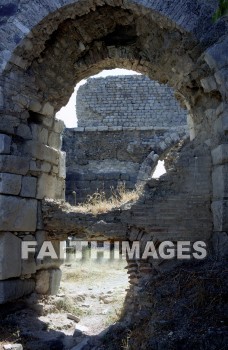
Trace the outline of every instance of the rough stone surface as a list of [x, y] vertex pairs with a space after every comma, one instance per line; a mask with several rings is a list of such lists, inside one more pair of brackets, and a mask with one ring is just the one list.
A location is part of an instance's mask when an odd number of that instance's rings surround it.
[[36, 230], [37, 210], [37, 201], [32, 199], [24, 199], [19, 197], [9, 196], [0, 195], [0, 231], [29, 231], [33, 232]]
[[86, 84], [82, 85], [77, 92], [77, 97], [76, 108], [79, 127], [107, 126], [110, 127], [114, 126], [133, 127], [152, 126], [157, 127], [178, 126], [186, 124], [187, 114], [185, 110], [181, 108], [174, 96], [173, 90], [167, 86], [151, 80], [147, 77], [139, 75], [134, 75], [130, 76], [123, 76], [100, 78], [96, 78], [88, 79]]
[[12, 280], [0, 281], [0, 304], [3, 304], [9, 301], [11, 301], [19, 298], [30, 293], [34, 290], [35, 286], [35, 284], [34, 280], [30, 279], [31, 280], [26, 280], [14, 279], [16, 280]]
[[37, 179], [34, 177], [32, 177], [26, 176], [22, 178], [22, 186], [20, 195], [23, 197], [29, 197], [34, 198], [36, 197]]
[[59, 288], [61, 277], [61, 270], [57, 269], [51, 269], [49, 270], [41, 270], [37, 273], [36, 278], [36, 292], [40, 294], [48, 294], [52, 295], [57, 293]]
[[0, 232], [0, 280], [8, 279], [13, 277], [17, 277], [21, 275], [21, 240], [10, 232]]
[[29, 159], [25, 157], [22, 157], [10, 155], [0, 155], [0, 171], [9, 173], [25, 175], [28, 171], [29, 167]]
[[86, 200], [87, 195], [91, 195], [98, 190], [103, 191], [108, 195], [112, 194], [111, 188], [117, 188], [119, 183], [124, 183], [127, 190], [132, 190], [138, 181], [144, 181], [151, 177], [158, 158], [167, 150], [183, 138], [187, 137], [186, 127], [176, 128], [172, 126], [172, 121], [170, 120], [170, 128], [154, 128], [148, 129], [148, 126], [143, 130], [139, 128], [131, 130], [127, 129], [123, 130], [103, 131], [87, 131], [81, 132], [77, 129], [66, 129], [64, 133], [63, 142], [63, 148], [66, 152], [66, 167], [67, 171], [66, 182], [66, 199], [72, 204], [74, 204], [74, 196], [71, 192], [76, 191], [76, 200], [79, 202]]
[[10, 152], [11, 141], [11, 137], [7, 136], [9, 135], [0, 134], [0, 154], [9, 154]]
[[22, 176], [20, 175], [11, 174], [7, 173], [0, 173], [0, 193], [5, 194], [17, 195], [20, 193], [21, 187], [21, 182]]

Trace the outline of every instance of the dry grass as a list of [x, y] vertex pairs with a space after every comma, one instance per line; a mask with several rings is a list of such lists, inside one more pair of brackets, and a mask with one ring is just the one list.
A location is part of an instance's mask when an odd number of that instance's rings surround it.
[[91, 213], [95, 215], [107, 212], [124, 204], [131, 201], [133, 202], [137, 200], [142, 192], [142, 187], [136, 187], [136, 189], [131, 191], [127, 191], [125, 187], [125, 183], [119, 183], [116, 189], [111, 188], [112, 195], [107, 199], [104, 191], [98, 191], [92, 195], [88, 196], [88, 198], [85, 203], [79, 204], [74, 207], [75, 211], [86, 213]]

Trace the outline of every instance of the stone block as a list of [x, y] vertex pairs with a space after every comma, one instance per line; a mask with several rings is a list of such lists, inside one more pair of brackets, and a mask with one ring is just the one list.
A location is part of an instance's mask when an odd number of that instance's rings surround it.
[[14, 134], [14, 128], [18, 126], [20, 122], [19, 118], [13, 116], [7, 115], [5, 116], [1, 116], [0, 121], [0, 131], [9, 134]]
[[50, 278], [49, 293], [50, 295], [54, 295], [57, 294], [58, 290], [59, 290], [62, 274], [61, 270], [59, 269], [52, 269], [54, 270], [50, 270]]
[[227, 53], [228, 39], [226, 36], [224, 39], [217, 44], [214, 45], [208, 49], [205, 55], [205, 59], [209, 66], [212, 68], [220, 69], [226, 66], [227, 64]]
[[213, 194], [214, 198], [221, 198], [228, 197], [228, 164], [224, 164], [226, 165], [219, 165], [215, 167], [214, 168], [212, 174]]
[[0, 232], [0, 280], [2, 280], [17, 277], [21, 275], [21, 240], [10, 232]]
[[47, 144], [48, 138], [48, 130], [41, 125], [35, 124], [31, 124], [31, 127], [33, 139], [38, 141], [39, 142], [43, 144]]
[[205, 92], [209, 92], [213, 91], [217, 89], [217, 85], [214, 77], [212, 76], [209, 77], [201, 79], [201, 81], [200, 81], [203, 88]]
[[38, 294], [48, 294], [50, 282], [49, 270], [40, 270], [36, 275], [36, 285], [35, 289]]
[[228, 163], [228, 144], [224, 144], [220, 145], [213, 150], [212, 151], [212, 156], [213, 164], [216, 165], [221, 164]]
[[[28, 259], [22, 259], [21, 262], [21, 274], [22, 276], [26, 275], [30, 275], [35, 273], [37, 269], [36, 265], [35, 256], [35, 252], [29, 252], [28, 257]], [[32, 241], [36, 241], [35, 237], [31, 235], [26, 235], [23, 239], [23, 241], [27, 241], [31, 242]]]
[[25, 199], [18, 197], [12, 196], [8, 196], [0, 195], [0, 231], [28, 231], [33, 232], [36, 230], [37, 214], [37, 201], [32, 199]]
[[60, 134], [53, 132], [51, 132], [48, 138], [48, 145], [51, 147], [56, 149], [60, 149], [62, 144], [62, 139]]
[[31, 140], [32, 138], [32, 134], [30, 129], [28, 125], [24, 124], [20, 124], [22, 125], [19, 125], [17, 129], [16, 134], [26, 140]]
[[31, 156], [40, 160], [44, 160], [53, 164], [58, 165], [59, 158], [59, 154], [58, 151], [52, 148], [41, 143], [32, 141], [28, 141], [26, 144], [25, 149], [25, 151], [32, 155]]
[[29, 158], [10, 155], [0, 155], [0, 172], [13, 173], [13, 174], [26, 175], [29, 169]]
[[25, 280], [15, 279], [17, 280], [12, 280], [0, 281], [0, 304], [3, 304], [10, 301], [15, 300], [24, 296], [32, 292], [33, 292], [34, 288], [35, 288], [35, 284], [34, 280], [30, 279], [31, 280]]
[[54, 123], [54, 132], [59, 133], [59, 134], [62, 133], [65, 128], [65, 125], [63, 121], [61, 120], [55, 120]]
[[8, 344], [3, 346], [3, 349], [6, 350], [23, 350], [23, 346], [20, 344], [15, 343], [13, 344]]
[[36, 275], [36, 292], [39, 294], [47, 294], [52, 295], [57, 294], [60, 284], [62, 274], [60, 269], [51, 269], [49, 270], [40, 270]]
[[65, 190], [65, 183], [63, 179], [59, 179], [51, 175], [46, 174], [42, 174], [39, 178], [38, 180], [37, 193], [37, 197], [38, 199], [49, 198], [58, 199], [62, 199], [66, 196], [64, 196]]
[[60, 152], [59, 163], [59, 177], [65, 179], [66, 177], [66, 153], [64, 152]]
[[221, 232], [224, 231], [228, 231], [228, 200], [219, 201], [213, 201], [211, 206], [213, 214], [214, 230], [217, 231]]
[[48, 102], [44, 104], [40, 113], [49, 117], [53, 116], [54, 114], [54, 107]]
[[10, 136], [4, 134], [0, 134], [0, 154], [8, 154], [10, 153], [11, 141], [11, 137], [8, 137]]
[[32, 177], [26, 176], [22, 178], [22, 186], [20, 196], [25, 197], [35, 198], [36, 197], [37, 179], [36, 177]]
[[30, 164], [30, 169], [32, 172], [37, 174], [38, 173], [44, 172], [49, 173], [51, 170], [51, 164], [43, 161], [39, 161], [39, 160], [37, 161], [31, 161]]
[[21, 180], [22, 176], [20, 175], [11, 174], [7, 173], [0, 173], [0, 193], [5, 194], [19, 195], [21, 188]]

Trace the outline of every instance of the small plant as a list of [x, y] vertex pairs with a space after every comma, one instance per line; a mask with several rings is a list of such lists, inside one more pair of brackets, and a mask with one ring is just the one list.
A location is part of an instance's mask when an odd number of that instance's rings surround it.
[[136, 201], [139, 197], [142, 192], [142, 187], [136, 187], [136, 189], [131, 191], [126, 190], [125, 183], [118, 183], [117, 189], [111, 188], [111, 196], [107, 199], [105, 192], [97, 190], [93, 195], [89, 195], [85, 203], [80, 204], [76, 206], [75, 210], [80, 212], [91, 213], [95, 215], [107, 212], [124, 204], [131, 201]]
[[64, 297], [62, 298], [57, 300], [56, 299], [54, 303], [55, 307], [58, 312], [64, 312], [71, 313], [77, 316], [79, 316], [83, 315], [83, 311], [78, 307], [77, 307], [72, 299], [68, 297]]

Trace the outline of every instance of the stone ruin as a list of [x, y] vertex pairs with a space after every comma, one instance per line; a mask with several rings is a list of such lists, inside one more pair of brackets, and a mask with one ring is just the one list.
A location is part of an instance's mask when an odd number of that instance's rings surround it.
[[[35, 290], [47, 293], [56, 293], [61, 274], [59, 268], [61, 261], [38, 261], [33, 254], [28, 262], [21, 259], [20, 247], [23, 240], [37, 241], [38, 248], [44, 240], [50, 239], [55, 243], [69, 235], [78, 235], [87, 238], [139, 240], [144, 243], [148, 240], [160, 241], [165, 240], [205, 240], [211, 248], [211, 254], [221, 260], [226, 253], [228, 224], [227, 183], [228, 166], [227, 59], [227, 16], [214, 23], [211, 18], [217, 7], [217, 1], [159, 0], [154, 1], [136, 0], [92, 0], [47, 0], [28, 2], [22, 0], [2, 1], [0, 8], [1, 55], [0, 62], [0, 239], [0, 304], [16, 299]], [[68, 100], [78, 82], [105, 69], [117, 67], [134, 70], [174, 89], [176, 98], [187, 107], [190, 140], [180, 148], [161, 180], [150, 179], [146, 181], [142, 197], [136, 202], [113, 211], [95, 217], [90, 214], [81, 214], [64, 211], [64, 205], [46, 198], [65, 201], [65, 153], [61, 151], [61, 134], [64, 128], [63, 123], [55, 119], [55, 114]], [[152, 271], [162, 271], [162, 267], [149, 259], [146, 263], [135, 261], [128, 264], [131, 286], [128, 297], [134, 297], [134, 309], [141, 308], [137, 290], [141, 280]], [[43, 283], [45, 290], [38, 289]]]
[[108, 197], [117, 188], [118, 184], [124, 184], [126, 190], [131, 190], [150, 179], [158, 161], [170, 148], [188, 137], [187, 113], [178, 103], [171, 88], [151, 80], [147, 77], [140, 75], [122, 76], [88, 79], [87, 83], [80, 87], [77, 93], [77, 109], [78, 127], [65, 129], [63, 139], [63, 149], [66, 153], [66, 167], [67, 171], [66, 182], [66, 200], [72, 204], [75, 204], [75, 193], [77, 203], [85, 201], [89, 195], [99, 192], [105, 192]]

